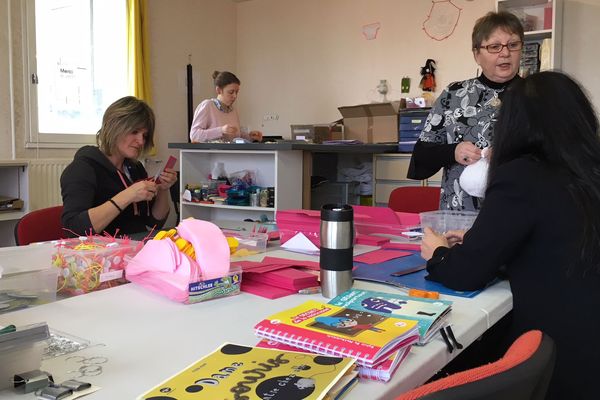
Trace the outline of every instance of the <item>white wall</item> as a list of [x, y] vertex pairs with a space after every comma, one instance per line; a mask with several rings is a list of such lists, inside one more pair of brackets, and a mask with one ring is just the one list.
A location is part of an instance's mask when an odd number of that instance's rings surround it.
[[600, 57], [600, 0], [569, 0], [564, 2], [563, 21], [562, 69], [573, 76], [583, 85], [594, 102], [597, 112], [600, 112], [600, 75], [599, 71]]
[[[429, 57], [437, 61], [437, 94], [450, 82], [475, 76], [477, 66], [473, 59], [470, 38], [473, 24], [476, 19], [494, 8], [494, 0], [465, 1], [455, 0], [455, 4], [462, 9], [458, 24], [453, 34], [445, 40], [437, 41], [428, 37], [421, 28], [433, 4], [429, 1], [401, 0], [255, 0], [238, 4], [237, 57], [237, 73], [242, 82], [238, 106], [244, 123], [268, 133], [289, 135], [292, 123], [326, 123], [342, 118], [336, 107], [370, 102], [376, 98], [374, 90], [381, 79], [387, 79], [394, 92], [388, 97], [399, 99], [401, 78], [408, 75], [411, 79], [411, 95], [419, 95], [420, 69]], [[377, 22], [381, 25], [376, 40], [366, 40], [362, 33], [362, 26]], [[278, 114], [280, 120], [264, 122], [264, 114]]]

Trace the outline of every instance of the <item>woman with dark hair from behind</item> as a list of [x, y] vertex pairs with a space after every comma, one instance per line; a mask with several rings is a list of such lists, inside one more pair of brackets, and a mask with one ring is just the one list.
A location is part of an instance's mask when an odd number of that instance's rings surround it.
[[480, 289], [493, 280], [500, 267], [505, 266], [513, 295], [512, 321], [504, 344], [496, 349], [500, 355], [514, 339], [527, 330], [540, 329], [554, 339], [557, 347], [557, 359], [547, 399], [597, 399], [598, 363], [600, 359], [600, 320], [597, 316], [600, 309], [600, 141], [598, 120], [592, 105], [578, 84], [566, 75], [556, 72], [542, 72], [513, 83], [506, 94], [495, 130], [495, 138], [485, 202], [472, 228], [466, 232], [455, 231], [442, 234], [426, 229], [421, 251], [427, 262], [428, 278], [457, 290]]

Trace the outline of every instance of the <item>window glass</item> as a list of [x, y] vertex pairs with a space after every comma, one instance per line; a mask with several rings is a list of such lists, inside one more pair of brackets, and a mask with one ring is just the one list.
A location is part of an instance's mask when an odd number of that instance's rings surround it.
[[94, 135], [100, 127], [102, 115], [107, 106], [117, 99], [128, 94], [127, 77], [127, 52], [126, 5], [124, 0], [35, 0], [35, 71], [32, 71], [32, 111], [37, 117], [37, 127], [34, 122], [31, 128], [39, 134], [37, 141], [58, 141], [53, 138], [42, 138], [45, 134], [62, 136], [61, 141], [79, 142], [64, 135]]

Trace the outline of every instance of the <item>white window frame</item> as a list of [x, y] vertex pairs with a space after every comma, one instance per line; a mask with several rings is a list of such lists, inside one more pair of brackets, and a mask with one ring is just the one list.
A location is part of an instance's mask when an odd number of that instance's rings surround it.
[[24, 30], [23, 33], [23, 64], [25, 72], [23, 76], [25, 119], [24, 117], [25, 133], [25, 148], [78, 148], [86, 144], [96, 144], [96, 134], [82, 134], [41, 133], [39, 132], [38, 111], [38, 101], [37, 88], [33, 81], [37, 78], [36, 45], [35, 0], [25, 0], [21, 2], [21, 12]]

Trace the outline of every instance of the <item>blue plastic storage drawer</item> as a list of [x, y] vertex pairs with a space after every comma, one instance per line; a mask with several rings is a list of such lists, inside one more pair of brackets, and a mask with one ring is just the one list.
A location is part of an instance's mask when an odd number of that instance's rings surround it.
[[415, 130], [409, 131], [401, 130], [399, 133], [399, 137], [401, 141], [404, 139], [418, 139], [422, 131], [420, 130]]

